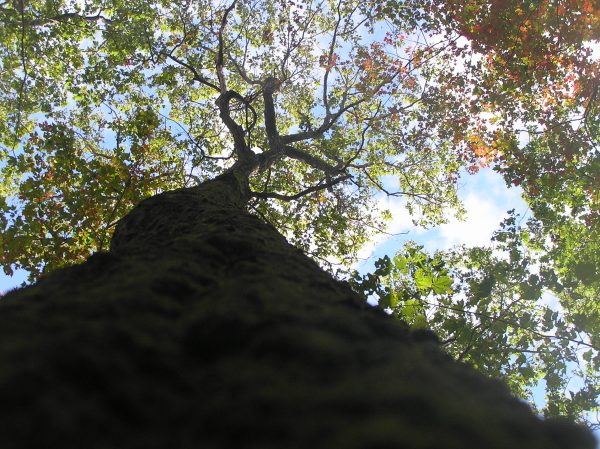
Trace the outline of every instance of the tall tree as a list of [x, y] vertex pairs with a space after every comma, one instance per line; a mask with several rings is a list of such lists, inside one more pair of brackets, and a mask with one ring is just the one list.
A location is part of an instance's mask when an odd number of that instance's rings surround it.
[[[2, 266], [8, 274], [16, 267], [30, 271], [32, 279], [61, 265], [84, 259], [92, 250], [105, 248], [117, 220], [142, 198], [163, 190], [194, 184], [228, 168], [241, 151], [262, 152], [260, 166], [250, 179], [253, 190], [252, 208], [283, 231], [293, 243], [317, 257], [351, 261], [358, 247], [383, 225], [372, 198], [374, 190], [405, 197], [421, 223], [434, 224], [444, 219], [444, 211], [458, 208], [454, 187], [458, 170], [495, 162], [510, 182], [524, 187], [548, 225], [566, 219], [556, 206], [552, 215], [541, 205], [561, 205], [566, 200], [592, 205], [591, 210], [572, 204], [578, 214], [568, 227], [555, 226], [556, 236], [580, 231], [576, 222], [596, 223], [597, 199], [593, 194], [597, 136], [596, 79], [598, 62], [592, 58], [588, 41], [598, 38], [597, 10], [592, 1], [504, 1], [455, 3], [319, 1], [296, 3], [280, 0], [231, 3], [207, 0], [177, 4], [88, 0], [84, 2], [56, 1], [7, 2], [0, 5], [2, 72], [0, 78], [2, 183], [0, 187]], [[525, 127], [533, 143], [525, 148], [518, 144], [515, 126]], [[276, 123], [267, 119], [269, 106], [278, 113]], [[229, 116], [239, 127], [232, 129], [220, 118]], [[556, 179], [570, 180], [558, 190]]]
[[[34, 279], [61, 266], [85, 259], [93, 251], [106, 249], [117, 223], [123, 223], [113, 238], [113, 254], [119, 254], [118, 241], [125, 236], [160, 240], [193, 225], [199, 217], [161, 219], [139, 212], [120, 222], [127, 210], [144, 198], [177, 187], [203, 185], [197, 192], [211, 192], [219, 202], [247, 204], [254, 213], [279, 227], [293, 243], [326, 263], [333, 256], [342, 261], [351, 260], [359, 246], [381, 225], [372, 191], [407, 197], [408, 207], [422, 223], [432, 224], [444, 219], [444, 211], [459, 207], [454, 187], [459, 169], [501, 160], [511, 182], [536, 165], [521, 156], [512, 131], [519, 118], [528, 124], [550, 110], [550, 117], [568, 117], [575, 109], [572, 103], [551, 102], [548, 109], [523, 107], [536, 89], [575, 67], [587, 67], [585, 58], [552, 70], [533, 80], [523, 92], [502, 78], [503, 71], [467, 65], [461, 39], [466, 35], [485, 49], [492, 62], [506, 62], [506, 50], [526, 62], [532, 52], [510, 40], [516, 28], [511, 21], [498, 47], [490, 48], [491, 40], [467, 27], [486, 11], [475, 1], [461, 17], [451, 1], [446, 8], [412, 2], [319, 1], [297, 4], [283, 0], [218, 2], [201, 0], [173, 4], [166, 2], [92, 0], [87, 2], [39, 1], [0, 3], [2, 70], [0, 77], [2, 182], [0, 193], [2, 264], [7, 273], [15, 267], [26, 268]], [[493, 123], [483, 115], [482, 104], [493, 104], [503, 115]], [[213, 187], [225, 179], [235, 185], [235, 199]], [[587, 20], [587, 14], [568, 19], [593, 28], [596, 24]], [[216, 244], [225, 255], [240, 250], [223, 242]], [[162, 248], [153, 255], [166, 261], [175, 256]], [[166, 194], [144, 204], [159, 204], [177, 196]], [[217, 183], [202, 183], [222, 172], [228, 174]], [[494, 96], [494, 79], [503, 82], [500, 96]], [[594, 89], [573, 89], [587, 94], [591, 105]], [[225, 220], [214, 218], [224, 230], [233, 229]], [[96, 255], [91, 265], [110, 260]], [[568, 55], [575, 40], [566, 39]], [[148, 233], [141, 228], [147, 220], [152, 229]], [[141, 279], [131, 290], [143, 289]], [[139, 270], [149, 269], [127, 260]], [[581, 32], [586, 39], [597, 35]], [[215, 336], [198, 340], [213, 342]]]
[[[420, 35], [416, 46], [402, 33], [416, 30], [420, 10], [389, 12], [366, 2], [345, 1], [300, 3], [267, 0], [254, 2], [185, 2], [175, 5], [147, 2], [31, 2], [2, 5], [4, 78], [1, 93], [5, 102], [3, 140], [3, 267], [9, 273], [14, 266], [27, 269], [33, 278], [58, 266], [84, 258], [92, 250], [105, 247], [116, 221], [136, 202], [154, 192], [196, 183], [230, 167], [234, 160], [252, 161], [258, 170], [251, 169], [252, 209], [282, 229], [296, 245], [318, 257], [351, 258], [381, 221], [373, 206], [373, 188], [408, 198], [410, 207], [422, 212], [422, 222], [439, 222], [443, 210], [458, 205], [453, 184], [458, 169], [467, 163], [448, 141], [454, 126], [440, 118], [462, 98], [450, 99], [435, 92], [426, 82], [438, 76], [421, 68], [447, 50], [447, 42], [428, 45]], [[388, 34], [373, 31], [391, 19]], [[398, 180], [390, 186], [383, 179], [389, 174]]]

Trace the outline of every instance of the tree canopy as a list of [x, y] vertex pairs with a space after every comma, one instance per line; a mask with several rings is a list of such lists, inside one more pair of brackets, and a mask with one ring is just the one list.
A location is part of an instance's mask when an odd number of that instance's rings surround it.
[[[388, 259], [363, 287], [405, 318], [435, 329], [451, 343], [451, 352], [494, 375], [502, 375], [521, 394], [544, 374], [552, 404], [546, 412], [578, 415], [597, 406], [599, 354], [600, 226], [600, 173], [598, 89], [599, 63], [591, 45], [600, 39], [600, 5], [593, 0], [387, 1], [192, 0], [179, 2], [137, 0], [29, 1], [0, 2], [0, 230], [0, 262], [6, 274], [23, 267], [35, 278], [58, 267], [85, 259], [92, 252], [106, 248], [116, 222], [141, 199], [171, 188], [194, 185], [236, 165], [248, 178], [251, 210], [280, 229], [290, 241], [324, 263], [335, 259], [349, 267], [363, 243], [384, 227], [389, 214], [377, 208], [379, 194], [405, 197], [416, 222], [432, 227], [460, 209], [455, 187], [460, 173], [492, 165], [511, 185], [520, 185], [534, 217], [523, 227], [499, 231], [494, 248], [481, 248], [429, 257], [410, 244], [407, 255]], [[582, 362], [586, 385], [568, 401], [564, 390], [571, 363]], [[538, 302], [544, 289], [553, 291], [561, 302], [560, 316]], [[445, 305], [432, 316], [425, 314], [426, 301]], [[535, 369], [531, 351], [538, 351], [545, 368]], [[532, 334], [521, 329], [543, 327]], [[498, 343], [489, 332], [504, 336]]]

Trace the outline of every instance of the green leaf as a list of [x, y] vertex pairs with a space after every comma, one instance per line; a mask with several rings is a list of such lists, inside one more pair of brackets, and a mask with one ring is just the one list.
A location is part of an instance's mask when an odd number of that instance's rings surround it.
[[403, 274], [408, 274], [408, 263], [406, 258], [399, 253], [395, 255], [393, 259], [394, 267]]
[[415, 317], [411, 324], [411, 327], [416, 328], [427, 328], [428, 326], [428, 322], [425, 316], [421, 314], [420, 314]]
[[433, 279], [432, 287], [435, 293], [440, 294], [451, 293], [453, 292], [452, 287], [452, 279], [448, 276], [444, 275], [442, 276], [438, 276]]
[[409, 323], [413, 321], [414, 317], [418, 314], [419, 301], [411, 299], [404, 302], [404, 304], [401, 309], [401, 316], [405, 318]]
[[389, 306], [393, 309], [397, 308], [396, 307], [399, 303], [399, 298], [397, 293], [395, 292], [391, 292], [389, 296]]
[[433, 285], [433, 276], [427, 273], [422, 269], [420, 268], [415, 271], [414, 278], [416, 287], [422, 292], [424, 293], [431, 289]]

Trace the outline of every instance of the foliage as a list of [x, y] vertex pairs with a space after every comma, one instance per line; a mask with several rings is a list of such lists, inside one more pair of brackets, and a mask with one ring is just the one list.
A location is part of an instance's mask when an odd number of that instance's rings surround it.
[[491, 247], [460, 247], [430, 255], [420, 246], [410, 241], [391, 259], [387, 256], [377, 261], [375, 271], [364, 276], [355, 273], [352, 283], [365, 297], [376, 299], [379, 305], [413, 326], [434, 330], [447, 351], [458, 360], [465, 361], [491, 376], [503, 378], [515, 394], [533, 401], [534, 392], [542, 379], [547, 402], [543, 413], [552, 416], [562, 415], [581, 419], [585, 413], [598, 407], [598, 394], [600, 390], [600, 345], [597, 326], [600, 321], [598, 309], [571, 308], [570, 301], [577, 301], [577, 296], [562, 285], [557, 274], [547, 262], [545, 254], [531, 251], [521, 239], [529, 234], [517, 224], [518, 217], [512, 213], [495, 234]]
[[[587, 100], [585, 123], [594, 123], [595, 86], [589, 81], [598, 70], [583, 43], [598, 36], [595, 5], [570, 2], [471, 1], [463, 9], [460, 2], [362, 2], [347, 0], [292, 3], [287, 0], [167, 2], [89, 0], [84, 2], [58, 0], [1, 4], [0, 49], [2, 53], [0, 155], [3, 184], [1, 189], [3, 268], [9, 274], [14, 266], [28, 269], [34, 277], [64, 263], [72, 263], [106, 244], [115, 221], [138, 200], [158, 191], [199, 182], [251, 154], [261, 165], [251, 173], [252, 209], [284, 231], [293, 242], [323, 261], [334, 258], [350, 264], [358, 248], [383, 225], [373, 192], [405, 196], [416, 220], [431, 225], [444, 221], [444, 211], [459, 209], [454, 187], [459, 169], [499, 162], [509, 181], [532, 187], [532, 196], [539, 188], [535, 174], [556, 162], [539, 159], [542, 153], [532, 146], [530, 158], [515, 143], [515, 123], [542, 126], [544, 142], [571, 140], [578, 155], [590, 150], [582, 138], [574, 142], [568, 129], [562, 138], [551, 131]], [[564, 16], [551, 13], [555, 7], [564, 10]], [[61, 188], [60, 179], [73, 181]]]
[[[373, 195], [375, 190], [409, 197], [409, 207], [419, 213], [422, 221], [432, 224], [443, 220], [443, 208], [459, 207], [452, 184], [464, 160], [448, 142], [449, 124], [436, 126], [444, 110], [425, 88], [427, 73], [420, 68], [439, 54], [443, 45], [410, 44], [404, 33], [417, 28], [419, 15], [374, 8], [367, 2], [339, 0], [294, 3], [282, 0], [169, 2], [88, 0], [84, 2], [42, 1], [0, 4], [0, 47], [3, 69], [0, 81], [2, 200], [2, 266], [8, 274], [15, 267], [27, 269], [33, 278], [60, 265], [72, 263], [105, 246], [115, 222], [138, 200], [161, 190], [197, 183], [244, 159], [256, 162], [250, 174], [254, 194], [249, 207], [284, 231], [293, 242], [324, 261], [334, 256], [350, 264], [357, 250], [382, 223]], [[385, 36], [375, 30], [391, 16], [398, 22]]]
[[[576, 295], [579, 308], [595, 307], [593, 291], [598, 291], [598, 279], [591, 274], [600, 272], [600, 198], [597, 187], [600, 183], [599, 115], [598, 98], [600, 60], [592, 56], [591, 42], [600, 40], [600, 7], [597, 2], [585, 0], [547, 0], [541, 1], [495, 0], [490, 2], [432, 2], [432, 12], [439, 20], [446, 35], [459, 35], [466, 43], [453, 49], [466, 60], [479, 62], [466, 64], [466, 75], [472, 77], [477, 87], [472, 105], [474, 113], [485, 111], [487, 120], [495, 126], [480, 126], [473, 140], [483, 145], [473, 151], [488, 155], [497, 171], [503, 173], [508, 184], [521, 186], [534, 217], [529, 227], [528, 243], [547, 254], [543, 257]], [[595, 284], [590, 290], [581, 284]]]

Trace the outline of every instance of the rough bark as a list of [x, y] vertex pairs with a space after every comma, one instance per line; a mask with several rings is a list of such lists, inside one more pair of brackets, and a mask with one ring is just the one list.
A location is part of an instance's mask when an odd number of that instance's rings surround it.
[[33, 286], [10, 293], [0, 301], [0, 445], [3, 449], [50, 448], [337, 448], [469, 448], [586, 449], [595, 446], [589, 433], [576, 425], [539, 420], [499, 382], [483, 378], [465, 365], [455, 363], [442, 353], [430, 334], [410, 332], [405, 325], [364, 304], [346, 285], [331, 278], [269, 226], [244, 211], [244, 188], [229, 174], [196, 188], [168, 192], [144, 201], [118, 225], [109, 253], [94, 254], [86, 263], [51, 274]]

